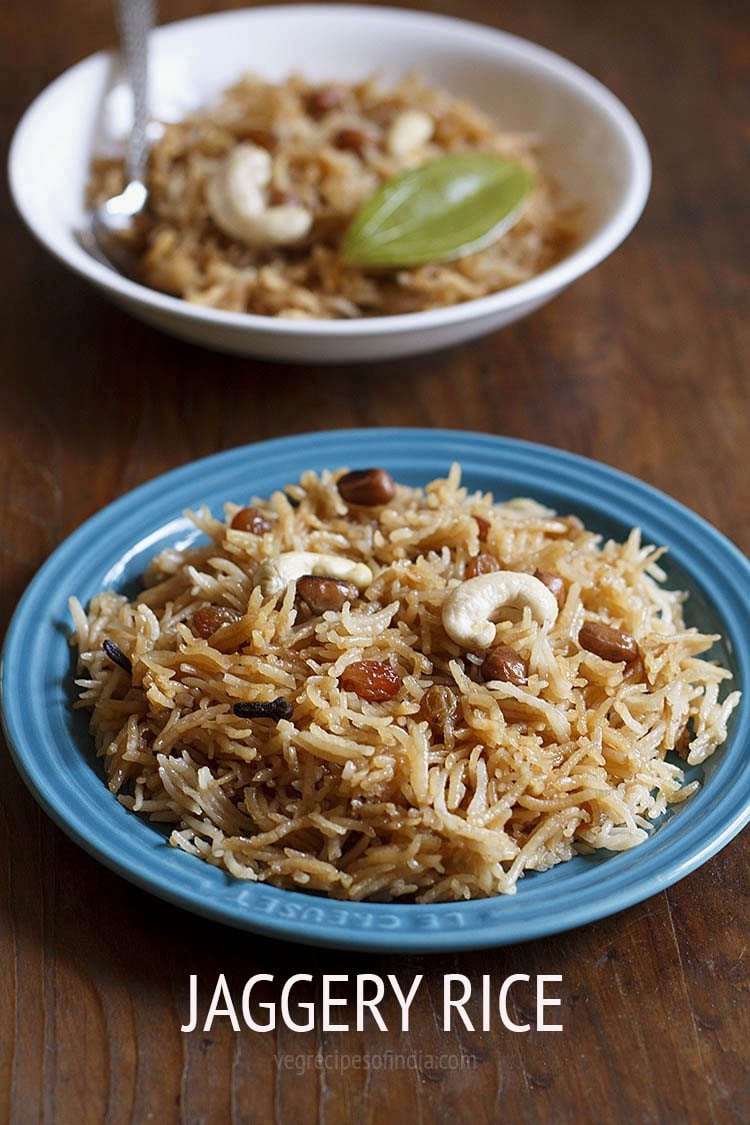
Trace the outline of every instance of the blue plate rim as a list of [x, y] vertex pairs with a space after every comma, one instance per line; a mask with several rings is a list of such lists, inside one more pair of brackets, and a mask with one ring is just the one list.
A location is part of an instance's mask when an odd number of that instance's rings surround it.
[[[91, 826], [51, 796], [49, 782], [36, 770], [33, 743], [24, 721], [34, 718], [34, 705], [13, 684], [36, 595], [86, 543], [96, 543], [100, 531], [120, 521], [125, 542], [133, 543], [137, 533], [126, 531], [128, 514], [143, 528], [176, 490], [183, 494], [200, 482], [204, 490], [245, 461], [263, 458], [264, 470], [294, 455], [320, 465], [345, 463], [336, 459], [334, 444], [376, 443], [396, 458], [404, 441], [427, 457], [464, 461], [478, 452], [513, 455], [524, 472], [539, 473], [545, 466], [555, 473], [554, 483], [586, 485], [585, 502], [621, 523], [640, 523], [647, 537], [649, 520], [626, 517], [632, 507], [670, 533], [659, 541], [689, 544], [689, 551], [675, 551], [682, 566], [687, 566], [723, 621], [725, 634], [734, 644], [737, 672], [735, 687], [750, 688], [750, 605], [744, 593], [750, 586], [750, 564], [735, 544], [700, 516], [647, 483], [604, 464], [551, 446], [467, 430], [392, 427], [330, 430], [299, 434], [237, 447], [193, 461], [160, 475], [123, 495], [86, 521], [59, 545], [30, 582], [11, 620], [0, 660], [0, 695], [3, 729], [16, 766], [33, 795], [52, 819], [78, 844], [111, 869], [146, 890], [195, 913], [262, 934], [306, 943], [353, 949], [422, 952], [454, 951], [528, 940], [563, 931], [625, 909], [681, 879], [724, 847], [750, 821], [750, 764], [742, 769], [743, 785], [733, 785], [726, 800], [720, 800], [718, 778], [726, 763], [722, 760], [712, 783], [699, 791], [703, 815], [695, 825], [685, 826], [684, 813], [662, 826], [650, 841], [625, 855], [630, 861], [611, 875], [610, 888], [561, 905], [554, 890], [544, 896], [549, 910], [528, 924], [513, 916], [520, 896], [431, 905], [338, 902], [258, 884], [239, 883], [244, 893], [251, 889], [258, 901], [248, 911], [234, 881], [224, 883], [238, 892], [210, 902], [175, 883], [175, 872], [137, 863], [125, 851], [124, 858], [115, 851], [123, 831], [106, 841], [91, 837]], [[739, 710], [726, 750], [750, 743], [750, 716], [746, 702]], [[166, 848], [172, 855], [205, 869], [204, 863]], [[336, 914], [344, 917], [331, 929], [325, 924]], [[112, 797], [113, 807], [132, 818]]]

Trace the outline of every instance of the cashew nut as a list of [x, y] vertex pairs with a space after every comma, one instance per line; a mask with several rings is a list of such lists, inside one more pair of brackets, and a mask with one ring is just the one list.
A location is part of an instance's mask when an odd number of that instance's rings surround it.
[[425, 143], [432, 137], [434, 130], [434, 122], [429, 115], [419, 110], [406, 110], [398, 115], [389, 128], [386, 139], [386, 144], [389, 154], [398, 158], [404, 158]]
[[491, 646], [495, 636], [493, 617], [502, 608], [508, 606], [528, 606], [539, 623], [553, 623], [559, 614], [555, 597], [540, 580], [526, 573], [511, 571], [500, 571], [482, 575], [465, 581], [453, 589], [444, 600], [442, 610], [443, 625], [450, 638], [465, 649], [482, 650]]
[[269, 207], [266, 191], [272, 172], [271, 155], [264, 149], [247, 142], [236, 146], [222, 162], [206, 186], [206, 199], [211, 218], [225, 234], [254, 248], [259, 248], [296, 242], [308, 233], [312, 224], [312, 215], [307, 208], [292, 203]]
[[305, 575], [334, 578], [351, 582], [361, 590], [366, 588], [373, 580], [372, 570], [365, 564], [340, 556], [301, 551], [292, 551], [283, 553], [262, 563], [255, 572], [254, 583], [260, 586], [264, 597], [274, 596], [284, 591], [289, 584]]

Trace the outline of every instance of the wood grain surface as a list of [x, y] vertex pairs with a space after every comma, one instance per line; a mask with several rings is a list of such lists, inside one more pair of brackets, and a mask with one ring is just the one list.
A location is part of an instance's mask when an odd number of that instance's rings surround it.
[[[201, 920], [146, 895], [96, 864], [53, 826], [27, 793], [3, 748], [0, 754], [0, 1121], [210, 1123], [529, 1122], [726, 1122], [748, 1120], [748, 847], [742, 838], [673, 888], [615, 917], [564, 935], [513, 948], [440, 957], [351, 955], [272, 943]], [[747, 184], [742, 175], [747, 136], [748, 29], [739, 3], [718, 2], [529, 0], [432, 0], [431, 8], [493, 24], [543, 43], [595, 73], [630, 106], [645, 130], [656, 164], [653, 193], [644, 218], [623, 249], [547, 308], [498, 335], [436, 356], [340, 370], [286, 368], [208, 353], [169, 339], [129, 319], [52, 261], [21, 227], [2, 188], [3, 362], [0, 419], [0, 630], [31, 575], [57, 543], [106, 502], [165, 469], [230, 446], [287, 433], [355, 425], [449, 425], [535, 439], [597, 458], [643, 478], [688, 504], [746, 549], [750, 544], [747, 480], [748, 418]], [[183, 1034], [189, 973], [198, 973], [205, 994], [223, 971], [235, 990], [255, 971], [276, 974], [271, 999], [292, 972], [366, 972], [426, 975], [409, 1032], [236, 1034], [224, 1019], [208, 1033]], [[113, 40], [106, 0], [49, 0], [35, 7], [13, 0], [0, 8], [0, 112], [6, 136], [33, 95], [69, 65]], [[436, 1012], [443, 973], [457, 971], [498, 981], [512, 972], [563, 974], [563, 1034], [441, 1033]], [[388, 1050], [415, 1056], [464, 1051], [474, 1062], [459, 1069], [284, 1070], [274, 1060], [278, 1054], [385, 1054]], [[220, 6], [196, 0], [164, 0], [162, 16], [172, 20]]]

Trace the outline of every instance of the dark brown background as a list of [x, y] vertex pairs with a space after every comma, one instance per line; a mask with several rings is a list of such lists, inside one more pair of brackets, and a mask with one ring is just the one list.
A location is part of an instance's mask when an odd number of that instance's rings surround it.
[[[271, 943], [200, 920], [151, 898], [110, 874], [67, 840], [36, 807], [3, 751], [0, 770], [0, 1120], [62, 1122], [356, 1122], [720, 1122], [747, 1119], [748, 987], [747, 840], [738, 840], [680, 884], [619, 916], [565, 935], [520, 947], [437, 958], [355, 956]], [[749, 347], [742, 247], [747, 225], [741, 85], [750, 47], [739, 4], [621, 0], [611, 3], [434, 0], [431, 7], [503, 27], [554, 48], [600, 77], [631, 107], [645, 130], [656, 163], [653, 193], [644, 218], [626, 246], [552, 305], [505, 332], [436, 357], [340, 370], [280, 368], [196, 350], [131, 321], [58, 266], [30, 239], [3, 198], [2, 289], [5, 301], [0, 451], [0, 629], [34, 570], [61, 539], [106, 502], [164, 469], [229, 446], [284, 433], [352, 425], [451, 425], [519, 436], [575, 450], [636, 474], [690, 505], [747, 549], [747, 388], [742, 369]], [[189, 972], [197, 972], [207, 990], [223, 970], [237, 987], [252, 973], [397, 971], [404, 983], [417, 971], [427, 974], [409, 1033], [237, 1035], [218, 1023], [211, 1034], [182, 1035]], [[29, 100], [62, 69], [112, 40], [107, 0], [50, 0], [33, 8], [16, 0], [0, 9], [2, 125], [7, 135]], [[503, 978], [512, 971], [562, 973], [564, 1034], [441, 1034], [435, 1012], [443, 972]], [[461, 1046], [479, 1061], [461, 1072], [278, 1073], [274, 1052], [455, 1051]], [[215, 6], [198, 0], [163, 2], [164, 19], [184, 17]]]

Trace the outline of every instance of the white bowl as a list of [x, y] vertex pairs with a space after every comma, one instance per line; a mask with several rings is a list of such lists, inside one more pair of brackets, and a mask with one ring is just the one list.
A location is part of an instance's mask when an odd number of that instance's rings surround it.
[[642, 132], [622, 103], [595, 79], [552, 52], [513, 36], [460, 20], [402, 10], [361, 6], [299, 5], [226, 12], [166, 25], [154, 33], [152, 107], [155, 118], [174, 120], [211, 99], [248, 70], [279, 81], [296, 69], [312, 79], [356, 80], [379, 70], [387, 81], [416, 68], [429, 81], [472, 99], [507, 129], [533, 132], [544, 139], [545, 163], [570, 198], [580, 201], [582, 212], [579, 242], [561, 262], [526, 282], [490, 296], [439, 310], [347, 321], [303, 321], [205, 309], [127, 280], [87, 250], [88, 219], [83, 198], [90, 157], [96, 152], [116, 150], [128, 129], [129, 107], [112, 53], [99, 52], [68, 70], [34, 101], [17, 128], [9, 158], [10, 185], [17, 208], [33, 233], [60, 260], [138, 318], [188, 340], [225, 351], [295, 362], [337, 362], [382, 359], [434, 350], [493, 331], [535, 310], [611, 253], [633, 228], [645, 204], [650, 184], [650, 160]]

